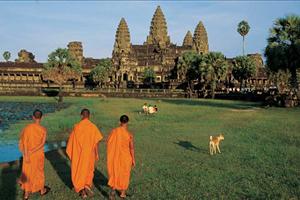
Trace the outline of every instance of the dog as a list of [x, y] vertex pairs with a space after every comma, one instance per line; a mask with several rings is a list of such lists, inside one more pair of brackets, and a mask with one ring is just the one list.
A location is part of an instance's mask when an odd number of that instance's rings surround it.
[[217, 153], [217, 149], [220, 154], [221, 152], [219, 147], [220, 141], [224, 140], [224, 136], [221, 132], [221, 134], [217, 136], [210, 136], [210, 140], [209, 145], [210, 155], [216, 154]]

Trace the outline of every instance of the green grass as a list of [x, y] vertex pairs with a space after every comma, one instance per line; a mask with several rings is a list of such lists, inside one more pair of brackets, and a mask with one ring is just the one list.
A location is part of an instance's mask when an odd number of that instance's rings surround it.
[[[79, 98], [66, 98], [66, 102], [73, 104], [66, 109], [46, 116], [43, 123], [47, 127], [49, 139], [54, 141], [66, 138], [73, 124], [79, 120], [79, 113], [81, 108], [86, 107], [91, 109], [93, 115], [92, 119], [101, 129], [106, 136], [112, 128], [118, 125], [118, 119], [121, 114], [127, 114], [130, 118], [130, 129], [134, 134], [137, 166], [132, 172], [130, 187], [128, 192], [132, 195], [127, 199], [184, 199], [188, 200], [199, 199], [300, 199], [300, 120], [300, 109], [269, 108], [265, 109], [256, 104], [252, 103], [233, 101], [210, 100], [165, 99], [160, 100]], [[52, 188], [52, 192], [43, 199], [80, 199], [70, 188], [70, 174], [69, 163], [61, 151], [54, 151], [47, 154], [47, 158], [45, 163], [46, 183]], [[17, 170], [12, 167], [2, 169], [0, 199], [19, 199], [22, 193], [15, 183]], [[105, 199], [109, 189], [106, 185], [107, 177], [106, 165], [105, 144], [101, 142], [100, 157], [95, 173], [96, 199]], [[225, 139], [221, 144], [222, 153], [215, 156], [208, 155], [208, 137], [221, 132], [225, 134]], [[137, 114], [144, 102], [155, 104], [159, 107], [159, 113], [154, 116], [148, 116]], [[10, 138], [17, 137], [21, 128], [26, 122], [21, 122], [11, 126], [9, 130]], [[48, 98], [26, 98], [22, 97], [14, 100], [42, 102], [55, 100]], [[13, 100], [8, 97], [1, 97], [0, 101]], [[39, 199], [39, 195], [34, 195], [32, 199]]]

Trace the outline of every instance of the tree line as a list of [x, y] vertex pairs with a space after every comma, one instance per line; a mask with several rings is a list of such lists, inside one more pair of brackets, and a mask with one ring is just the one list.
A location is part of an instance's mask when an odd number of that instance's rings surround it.
[[[271, 27], [264, 54], [266, 58], [266, 69], [268, 73], [269, 79], [275, 83], [278, 89], [283, 90], [297, 90], [298, 86], [297, 71], [300, 67], [300, 17], [297, 15], [290, 15], [276, 19], [272, 27]], [[212, 98], [214, 98], [217, 84], [225, 79], [228, 69], [228, 63], [221, 52], [210, 52], [206, 54], [198, 54], [194, 52], [185, 52], [178, 60], [176, 67], [178, 78], [186, 81], [188, 94], [193, 94], [195, 83], [200, 87], [199, 91], [203, 91], [203, 96], [207, 96], [209, 91]], [[59, 101], [62, 101], [62, 87], [68, 81], [75, 81], [79, 80], [82, 74], [82, 69], [79, 63], [71, 55], [67, 49], [58, 48], [48, 56], [47, 63], [44, 63], [43, 78], [54, 82], [59, 85]], [[256, 71], [255, 65], [252, 59], [244, 55], [245, 48], [244, 39], [250, 29], [249, 24], [243, 20], [238, 25], [237, 31], [243, 38], [243, 56], [238, 56], [234, 59], [231, 73], [235, 79], [239, 81], [241, 89], [246, 80], [255, 75]], [[97, 86], [101, 87], [107, 83], [108, 77], [112, 75], [113, 71], [112, 63], [110, 59], [102, 59], [100, 63], [91, 71], [90, 78], [95, 82]], [[147, 68], [144, 73], [144, 80], [151, 84], [155, 81], [155, 73], [151, 68]], [[4, 51], [3, 58], [8, 62], [12, 54], [8, 51]]]

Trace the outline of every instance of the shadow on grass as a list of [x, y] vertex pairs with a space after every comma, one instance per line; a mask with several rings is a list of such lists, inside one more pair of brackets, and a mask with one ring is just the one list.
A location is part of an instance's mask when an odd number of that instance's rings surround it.
[[203, 152], [203, 153], [207, 151], [203, 151], [205, 150], [199, 148], [195, 146], [190, 142], [188, 141], [183, 141], [179, 140], [176, 142], [174, 142], [174, 144], [179, 145], [181, 147], [185, 148], [187, 150], [198, 152]]
[[168, 103], [180, 105], [188, 105], [203, 106], [207, 106], [219, 108], [239, 109], [251, 109], [251, 108], [260, 106], [260, 104], [259, 103], [251, 102], [247, 102], [235, 101], [237, 102], [230, 101], [226, 102], [225, 100], [206, 100], [200, 99], [202, 100], [181, 99], [165, 99], [161, 101]]
[[20, 163], [22, 163], [22, 159], [21, 159], [18, 161], [6, 163], [2, 166], [0, 168], [2, 168], [1, 171], [1, 182], [0, 195], [0, 199], [6, 199], [8, 200], [13, 199], [11, 200], [16, 199], [17, 195], [17, 181], [20, 175], [22, 166]]
[[106, 176], [105, 176], [96, 168], [94, 172], [94, 181], [93, 181], [95, 186], [101, 193], [104, 197], [108, 198], [109, 195], [108, 194], [103, 188], [107, 186], [108, 180]]
[[[73, 187], [71, 180], [71, 170], [66, 153], [65, 154], [65, 149], [63, 146], [59, 146], [60, 145], [60, 143], [56, 144], [53, 143], [49, 144], [48, 142], [48, 146], [51, 145], [58, 145], [59, 149], [57, 150], [51, 151], [46, 154], [46, 157], [49, 161], [55, 170], [57, 174], [64, 184], [70, 189], [74, 188]], [[95, 187], [99, 190], [104, 197], [108, 197], [108, 193], [103, 189], [107, 184], [108, 181], [106, 177], [96, 168], [94, 172], [94, 183]], [[51, 150], [51, 146], [49, 147]]]
[[48, 152], [46, 155], [46, 157], [49, 161], [53, 167], [59, 177], [65, 185], [66, 186], [70, 189], [72, 189], [71, 176], [71, 171], [70, 166], [69, 166], [67, 157], [65, 153], [65, 149], [60, 148], [60, 149]]

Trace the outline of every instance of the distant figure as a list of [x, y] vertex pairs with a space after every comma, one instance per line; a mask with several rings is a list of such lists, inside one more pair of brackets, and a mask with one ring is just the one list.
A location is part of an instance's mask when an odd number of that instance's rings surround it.
[[121, 199], [126, 197], [126, 191], [129, 185], [130, 174], [131, 168], [135, 166], [135, 158], [134, 151], [133, 136], [128, 130], [128, 124], [129, 118], [125, 115], [120, 116], [120, 127], [113, 129], [108, 137], [107, 142], [107, 166], [109, 179], [108, 184], [112, 189], [109, 198], [114, 200], [115, 196], [115, 190], [119, 190]]
[[149, 113], [149, 109], [148, 108], [147, 103], [144, 103], [143, 108], [142, 106], [143, 112], [143, 113], [148, 114]]
[[101, 133], [97, 127], [89, 120], [90, 116], [90, 111], [87, 109], [83, 109], [81, 112], [81, 121], [75, 125], [72, 132], [69, 137], [66, 150], [67, 154], [71, 161], [71, 171], [72, 181], [75, 191], [75, 192], [79, 193], [82, 198], [87, 198], [87, 196], [93, 196], [92, 185], [94, 174], [95, 162], [99, 159], [98, 152], [98, 144], [103, 137]]
[[22, 171], [21, 176], [18, 182], [24, 191], [23, 195], [23, 199], [29, 199], [30, 193], [40, 192], [41, 196], [46, 195], [50, 191], [49, 187], [45, 186], [44, 165], [44, 158], [45, 160], [44, 151], [44, 145], [46, 141], [46, 137], [47, 133], [46, 129], [40, 125], [43, 113], [39, 110], [34, 110], [32, 118], [34, 122], [26, 126], [23, 130], [20, 137], [19, 144], [19, 148], [23, 155]]
[[155, 104], [154, 106], [155, 112], [158, 112], [158, 108]]
[[149, 114], [153, 114], [157, 112], [158, 110], [157, 106], [156, 105], [154, 106], [149, 106]]

